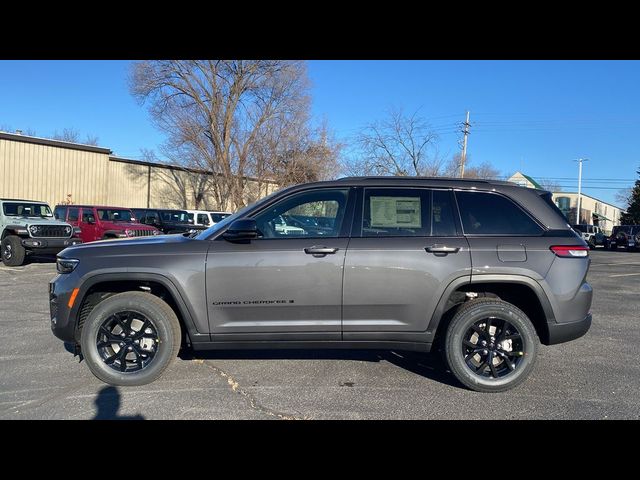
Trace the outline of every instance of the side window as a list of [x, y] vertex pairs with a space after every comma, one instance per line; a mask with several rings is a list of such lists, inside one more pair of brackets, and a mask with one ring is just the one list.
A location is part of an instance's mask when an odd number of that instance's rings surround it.
[[257, 215], [255, 219], [263, 238], [294, 238], [317, 237], [336, 237], [340, 236], [343, 221], [345, 214], [349, 191], [345, 189], [323, 189], [297, 194], [285, 199]]
[[54, 217], [59, 220], [64, 221], [66, 220], [66, 217], [67, 207], [62, 207], [58, 206], [60, 207], [56, 207], [54, 213]]
[[160, 217], [157, 211], [148, 211], [145, 219], [145, 223], [150, 224], [159, 224], [160, 222]]
[[78, 221], [79, 215], [79, 209], [77, 208], [69, 208], [68, 213], [68, 221]]
[[540, 235], [543, 231], [541, 227], [526, 213], [512, 201], [498, 194], [483, 192], [457, 191], [456, 195], [461, 215], [464, 233], [474, 235]]
[[207, 227], [210, 223], [209, 220], [208, 215], [204, 214], [198, 214], [197, 217], [197, 223], [200, 225], [207, 225]]
[[89, 223], [89, 220], [95, 221], [95, 218], [93, 214], [93, 210], [84, 208], [82, 210], [82, 222], [85, 223]]
[[366, 189], [364, 196], [362, 227], [362, 237], [388, 236], [429, 236], [431, 231], [430, 218], [430, 203], [431, 191], [426, 189]]
[[454, 216], [454, 211], [452, 201], [452, 195], [450, 191], [434, 190], [432, 200], [432, 236], [457, 236], [457, 231]]

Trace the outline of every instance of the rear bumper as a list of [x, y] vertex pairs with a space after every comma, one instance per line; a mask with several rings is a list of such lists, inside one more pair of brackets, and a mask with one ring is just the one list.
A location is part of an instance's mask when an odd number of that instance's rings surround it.
[[562, 343], [576, 339], [586, 334], [590, 327], [592, 322], [592, 314], [588, 313], [584, 319], [575, 322], [561, 323], [548, 323], [548, 332], [549, 336], [547, 344], [550, 345]]

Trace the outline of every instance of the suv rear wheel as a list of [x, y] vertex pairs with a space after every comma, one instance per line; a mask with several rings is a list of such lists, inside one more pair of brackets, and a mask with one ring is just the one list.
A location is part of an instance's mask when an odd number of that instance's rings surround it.
[[19, 266], [23, 264], [25, 259], [26, 251], [22, 245], [20, 237], [13, 235], [9, 235], [2, 240], [0, 248], [1, 251], [2, 261], [6, 266]]
[[462, 306], [453, 318], [447, 330], [445, 341], [445, 356], [449, 367], [456, 378], [470, 389], [487, 393], [504, 391], [512, 388], [523, 382], [530, 373], [535, 363], [539, 342], [536, 332], [531, 322], [524, 312], [512, 304], [500, 300], [484, 298], [470, 301]]
[[126, 292], [111, 296], [97, 305], [91, 312], [82, 329], [81, 340], [82, 353], [92, 373], [101, 380], [112, 385], [125, 386], [135, 386], [151, 383], [160, 376], [178, 354], [181, 340], [181, 334], [179, 322], [174, 312], [167, 303], [149, 293], [137, 292]]

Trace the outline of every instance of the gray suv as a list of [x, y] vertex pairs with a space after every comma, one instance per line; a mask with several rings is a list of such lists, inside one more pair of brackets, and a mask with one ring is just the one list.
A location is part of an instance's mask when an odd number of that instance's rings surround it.
[[[92, 243], [69, 248], [58, 254], [58, 274], [50, 283], [51, 328], [58, 338], [74, 344], [98, 379], [114, 385], [142, 385], [157, 379], [183, 346], [194, 350], [258, 348], [349, 348], [442, 351], [453, 375], [468, 388], [485, 392], [503, 391], [522, 383], [532, 370], [540, 342], [549, 346], [584, 336], [591, 324], [592, 287], [585, 281], [590, 262], [588, 245], [573, 231], [546, 191], [524, 188], [505, 182], [454, 179], [358, 177], [289, 187], [264, 198], [194, 236], [168, 236]], [[278, 227], [281, 217], [300, 219], [298, 232], [285, 232]], [[323, 224], [322, 236], [309, 226]]]

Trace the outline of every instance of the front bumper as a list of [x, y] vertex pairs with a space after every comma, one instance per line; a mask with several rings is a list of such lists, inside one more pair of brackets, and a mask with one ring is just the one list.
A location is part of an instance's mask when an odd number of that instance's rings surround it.
[[590, 327], [592, 322], [592, 314], [588, 313], [583, 319], [574, 322], [560, 323], [548, 323], [548, 328], [549, 336], [547, 345], [550, 345], [562, 343], [576, 339], [586, 334]]
[[31, 251], [36, 251], [40, 253], [57, 253], [66, 248], [74, 245], [81, 244], [82, 240], [76, 237], [68, 238], [30, 238], [23, 238], [21, 241], [22, 246]]
[[71, 309], [68, 305], [74, 288], [79, 282], [79, 280], [74, 272], [67, 274], [58, 274], [50, 281], [49, 286], [50, 326], [54, 335], [65, 342], [77, 343], [75, 319], [77, 316], [79, 302], [76, 301]]

